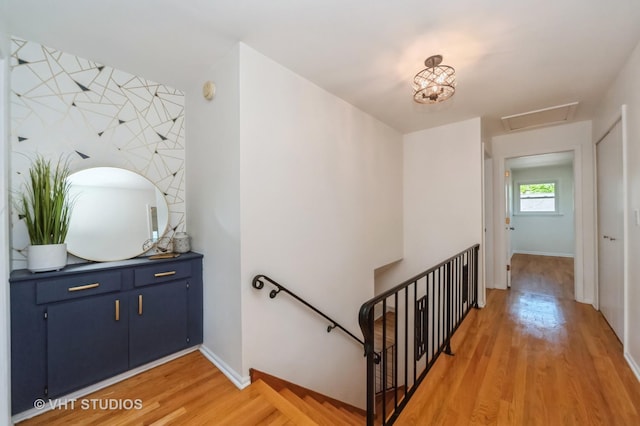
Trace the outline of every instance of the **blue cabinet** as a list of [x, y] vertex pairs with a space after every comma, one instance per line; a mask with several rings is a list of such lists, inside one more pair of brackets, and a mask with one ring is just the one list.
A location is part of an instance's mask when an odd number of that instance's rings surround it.
[[128, 366], [128, 315], [126, 302], [119, 294], [83, 298], [63, 303], [54, 304], [48, 307], [47, 326], [47, 336], [48, 346], [47, 350], [48, 392], [51, 397], [57, 397], [127, 370]]
[[118, 262], [71, 265], [61, 271], [33, 274], [25, 270], [13, 271], [10, 278], [11, 294], [11, 334], [12, 410], [14, 414], [30, 409], [37, 398], [56, 398], [175, 352], [202, 343], [202, 255], [195, 253], [186, 253], [175, 259], [155, 260], [141, 258]]
[[130, 300], [130, 326], [129, 333], [130, 367], [135, 367], [146, 363], [161, 356], [164, 356], [186, 347], [190, 344], [187, 326], [187, 282], [182, 281], [171, 283], [163, 284], [134, 291]]

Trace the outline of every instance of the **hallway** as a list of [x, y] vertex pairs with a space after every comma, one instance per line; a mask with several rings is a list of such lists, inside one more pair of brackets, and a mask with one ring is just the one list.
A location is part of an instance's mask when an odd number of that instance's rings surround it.
[[625, 425], [640, 424], [640, 384], [624, 360], [620, 343], [600, 313], [591, 306], [573, 302], [573, 259], [518, 255], [514, 259], [514, 276], [511, 290], [488, 290], [486, 308], [472, 311], [452, 340], [455, 357], [441, 356], [396, 423], [401, 425], [472, 424], [531, 425]]

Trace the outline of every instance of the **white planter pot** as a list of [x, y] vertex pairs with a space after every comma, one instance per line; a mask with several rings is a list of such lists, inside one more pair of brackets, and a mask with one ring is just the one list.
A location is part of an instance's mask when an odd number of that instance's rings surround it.
[[27, 269], [33, 272], [37, 272], [54, 271], [59, 270], [66, 266], [67, 260], [67, 248], [66, 244], [34, 245], [28, 246], [27, 261]]

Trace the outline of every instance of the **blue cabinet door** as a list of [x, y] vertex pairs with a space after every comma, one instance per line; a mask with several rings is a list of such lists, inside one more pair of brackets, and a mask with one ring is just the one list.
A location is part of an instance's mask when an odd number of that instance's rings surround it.
[[48, 347], [47, 352], [48, 388], [50, 397], [57, 397], [128, 370], [128, 301], [119, 294], [81, 299], [52, 305], [48, 308], [47, 321], [47, 333]]
[[137, 289], [131, 293], [130, 303], [130, 314], [129, 352], [130, 369], [188, 347], [187, 336], [187, 281], [181, 280], [168, 283], [157, 284]]

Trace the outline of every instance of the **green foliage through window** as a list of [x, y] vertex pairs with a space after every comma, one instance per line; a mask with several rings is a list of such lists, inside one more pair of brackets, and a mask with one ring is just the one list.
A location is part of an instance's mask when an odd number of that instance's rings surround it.
[[530, 196], [553, 196], [555, 193], [555, 183], [542, 183], [538, 184], [523, 184], [519, 185], [521, 195]]
[[556, 196], [556, 188], [557, 182], [552, 182], [532, 183], [518, 184], [517, 187], [519, 191], [519, 207], [518, 211], [521, 213], [558, 213], [558, 206]]

